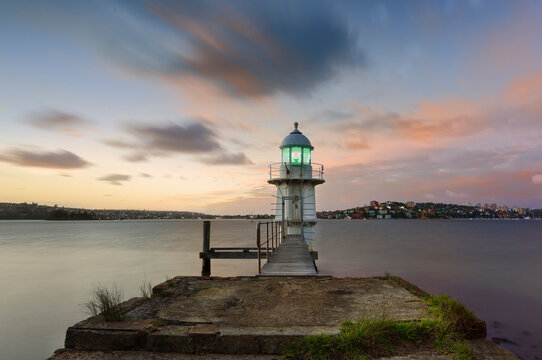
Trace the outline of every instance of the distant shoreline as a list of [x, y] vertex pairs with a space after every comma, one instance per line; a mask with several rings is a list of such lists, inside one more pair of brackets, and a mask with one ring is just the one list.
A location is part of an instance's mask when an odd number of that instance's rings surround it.
[[[527, 219], [542, 218], [542, 209], [536, 209], [502, 206], [495, 204], [457, 205], [459, 204], [400, 202], [387, 201], [382, 203], [373, 200], [370, 204], [343, 210], [317, 211], [317, 219], [349, 219], [353, 220], [374, 219], [379, 220], [402, 219], [461, 219], [465, 220], [478, 219], [488, 220], [497, 219]], [[120, 209], [121, 210], [72, 208], [42, 205], [35, 203], [0, 203], [0, 220], [50, 220], [54, 221], [95, 220], [179, 219], [207, 220], [230, 219], [241, 219], [264, 220], [274, 219], [275, 214], [251, 214], [217, 215], [186, 211], [140, 210]]]
[[[234, 218], [198, 219], [173, 219], [167, 218], [145, 219], [130, 218], [122, 219], [27, 219], [23, 218], [21, 219], [0, 219], [0, 222], [17, 221], [48, 222], [87, 222], [110, 221], [201, 221], [205, 220], [218, 221], [234, 221], [249, 220], [253, 222], [264, 221], [267, 219]], [[368, 219], [329, 219], [324, 218], [317, 221], [368, 221], [374, 222], [403, 221], [451, 221], [504, 221], [542, 221], [542, 218], [448, 218], [423, 218], [407, 219], [403, 218], [381, 219], [370, 218]]]

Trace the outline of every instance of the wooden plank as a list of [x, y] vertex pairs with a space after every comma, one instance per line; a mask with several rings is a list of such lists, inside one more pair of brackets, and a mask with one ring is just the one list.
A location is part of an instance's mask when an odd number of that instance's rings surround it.
[[[261, 276], [315, 276], [317, 273], [313, 258], [302, 238], [299, 236], [290, 236], [292, 235], [286, 237], [275, 251], [274, 256], [270, 257], [269, 262], [262, 267]], [[317, 257], [317, 253], [313, 254]]]
[[[251, 252], [245, 251], [236, 252], [230, 251], [216, 251], [212, 252], [200, 252], [199, 256], [203, 259], [257, 259], [258, 257], [257, 251], [249, 251]], [[266, 259], [266, 253], [262, 251], [261, 258]]]
[[214, 247], [209, 249], [211, 250], [209, 251], [224, 250], [236, 250], [245, 251], [256, 250], [259, 248], [255, 247]]

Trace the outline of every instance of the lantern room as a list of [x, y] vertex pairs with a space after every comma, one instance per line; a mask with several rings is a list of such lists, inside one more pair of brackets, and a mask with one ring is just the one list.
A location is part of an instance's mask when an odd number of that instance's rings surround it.
[[311, 153], [314, 148], [307, 137], [298, 130], [298, 124], [296, 121], [294, 124], [295, 129], [287, 136], [283, 140], [280, 147], [282, 152], [281, 163], [291, 165], [311, 165]]

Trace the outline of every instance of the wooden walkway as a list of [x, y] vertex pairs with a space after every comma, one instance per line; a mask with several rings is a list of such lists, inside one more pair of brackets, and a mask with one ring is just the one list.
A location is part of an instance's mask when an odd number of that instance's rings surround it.
[[316, 268], [312, 257], [305, 243], [300, 236], [296, 236], [288, 235], [282, 242], [276, 250], [273, 256], [270, 256], [269, 262], [262, 267], [261, 276], [316, 276], [317, 274]]

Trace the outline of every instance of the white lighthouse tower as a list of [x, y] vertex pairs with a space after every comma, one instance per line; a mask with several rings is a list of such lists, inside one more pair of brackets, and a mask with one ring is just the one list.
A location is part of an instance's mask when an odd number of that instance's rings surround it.
[[270, 164], [270, 178], [267, 183], [277, 185], [277, 203], [275, 221], [282, 221], [282, 237], [306, 243], [310, 251], [312, 251], [313, 229], [317, 222], [315, 196], [315, 186], [324, 183], [323, 174], [323, 164], [312, 163], [311, 154], [314, 148], [308, 138], [298, 130], [298, 123], [294, 122], [294, 131], [285, 137], [280, 146], [281, 152], [281, 162]]

